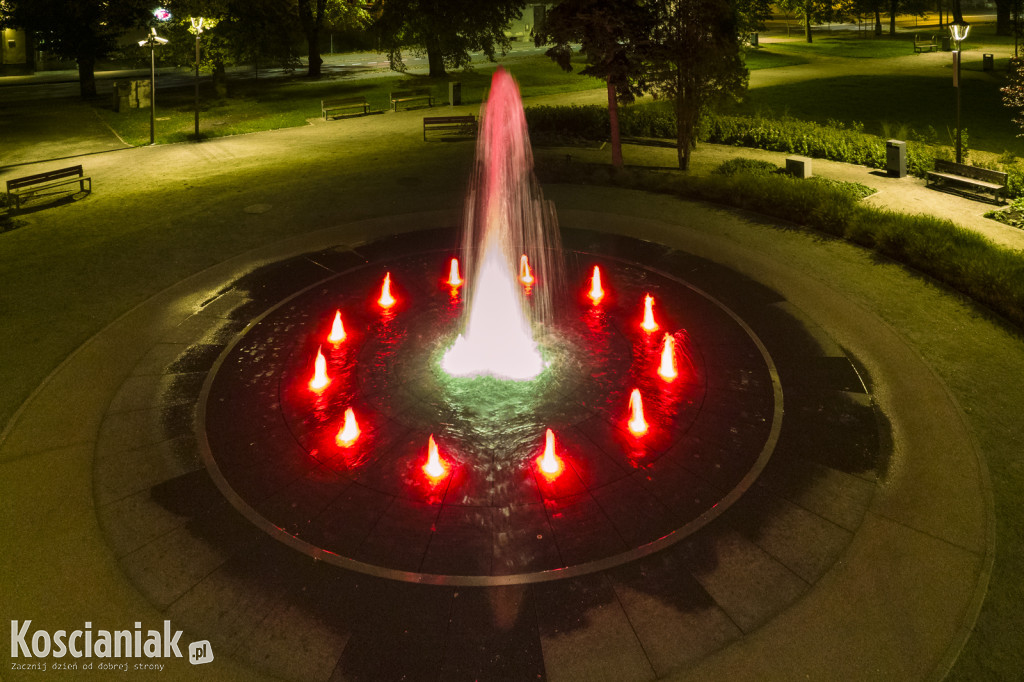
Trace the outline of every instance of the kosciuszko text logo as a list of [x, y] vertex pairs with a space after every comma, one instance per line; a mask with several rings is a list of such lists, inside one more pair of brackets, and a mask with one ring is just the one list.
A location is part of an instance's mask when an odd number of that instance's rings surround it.
[[[93, 629], [91, 622], [85, 622], [83, 629], [50, 631], [42, 630], [31, 631], [31, 620], [22, 621], [12, 620], [10, 638], [12, 664], [21, 659], [71, 658], [132, 659], [184, 658], [179, 646], [182, 630], [172, 630], [170, 621], [164, 620], [162, 630], [143, 630], [140, 622], [134, 622], [134, 629], [116, 630]], [[212, 649], [208, 640], [191, 644], [189, 661], [194, 664], [205, 663], [213, 660]], [[134, 669], [142, 669], [144, 664], [136, 664]]]

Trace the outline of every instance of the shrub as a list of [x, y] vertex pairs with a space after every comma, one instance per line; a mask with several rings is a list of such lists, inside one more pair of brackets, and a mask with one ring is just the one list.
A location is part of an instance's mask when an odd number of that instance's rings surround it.
[[784, 170], [775, 164], [768, 161], [752, 159], [741, 157], [738, 157], [728, 160], [719, 165], [713, 172], [720, 175], [733, 175], [737, 173], [760, 174], [768, 174], [778, 172]]
[[610, 172], [607, 166], [600, 166], [601, 175], [595, 174], [596, 166], [579, 163], [542, 163], [538, 165], [538, 173], [543, 180], [608, 184], [724, 203], [786, 220], [850, 240], [923, 272], [986, 305], [1020, 326], [1024, 326], [1024, 257], [950, 221], [923, 215], [908, 215], [858, 204], [855, 194], [848, 188], [827, 183], [803, 181], [783, 174], [765, 172], [756, 164], [754, 173], [740, 171], [699, 176], [631, 169], [627, 172]]

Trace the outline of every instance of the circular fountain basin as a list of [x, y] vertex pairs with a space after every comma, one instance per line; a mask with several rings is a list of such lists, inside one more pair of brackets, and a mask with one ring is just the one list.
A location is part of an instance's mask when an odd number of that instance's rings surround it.
[[[452, 250], [403, 255], [336, 274], [282, 301], [252, 322], [221, 355], [205, 385], [200, 407], [201, 449], [217, 486], [248, 519], [283, 542], [319, 558], [350, 569], [407, 581], [488, 584], [542, 581], [601, 570], [649, 554], [686, 537], [722, 512], [752, 484], [772, 453], [781, 422], [782, 394], [771, 356], [746, 324], [719, 302], [678, 278], [637, 264], [578, 251], [563, 253], [570, 291], [555, 299], [556, 327], [536, 331], [547, 368], [532, 381], [450, 377], [440, 367], [441, 358], [456, 338], [464, 305], [463, 292], [445, 284]], [[669, 383], [657, 375], [664, 333], [676, 338], [679, 376]], [[639, 438], [628, 430], [630, 392], [640, 389], [650, 430]], [[547, 429], [553, 430], [561, 471], [547, 475], [539, 466]], [[446, 470], [438, 477], [424, 472], [429, 436], [434, 435]], [[607, 295], [597, 306], [586, 295], [593, 266], [600, 266]], [[309, 388], [318, 349], [327, 360], [328, 385], [320, 391]], [[351, 407], [361, 432], [349, 446], [335, 439]], [[640, 329], [645, 294], [655, 296], [658, 332]], [[390, 272], [397, 304], [386, 311], [376, 303], [385, 273]], [[340, 310], [349, 336], [338, 345], [326, 341], [336, 310]]]

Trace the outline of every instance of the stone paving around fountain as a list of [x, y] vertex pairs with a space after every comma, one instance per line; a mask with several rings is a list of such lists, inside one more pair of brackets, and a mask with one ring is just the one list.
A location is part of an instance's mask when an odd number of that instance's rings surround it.
[[[195, 393], [216, 353], [246, 320], [230, 312], [252, 300], [276, 301], [295, 284], [288, 268], [254, 294], [229, 287], [256, 268], [328, 249], [346, 253], [394, 234], [456, 225], [472, 154], [471, 144], [425, 145], [418, 139], [419, 113], [390, 118], [386, 127], [371, 119], [162, 148], [138, 149], [93, 157], [96, 192], [84, 200], [27, 214], [27, 226], [2, 236], [4, 292], [17, 325], [0, 372], [14, 395], [32, 395], [4, 430], [0, 444], [0, 497], [3, 501], [0, 615], [54, 630], [92, 622], [112, 629], [171, 620], [190, 640], [209, 639], [217, 657], [207, 670], [218, 679], [321, 679], [456, 678], [491, 671], [496, 679], [519, 679], [539, 673], [548, 679], [936, 679], [953, 663], [983, 601], [994, 556], [994, 517], [985, 455], [1004, 461], [1021, 440], [1017, 390], [1004, 377], [1024, 375], [1024, 350], [1017, 336], [957, 296], [854, 247], [733, 211], [631, 192], [573, 187], [548, 187], [564, 227], [662, 244], [686, 278], [699, 278], [755, 321], [760, 309], [792, 324], [775, 342], [813, 339], [797, 357], [840, 358], [866, 379], [865, 403], [878, 413], [879, 448], [889, 462], [868, 475], [817, 457], [843, 451], [844, 442], [776, 461], [730, 514], [675, 550], [611, 571], [526, 589], [432, 588], [364, 578], [307, 558], [255, 530], [218, 496], [190, 447]], [[196, 668], [172, 660], [164, 679], [195, 679]], [[813, 411], [793, 415], [831, 436]], [[3, 646], [4, 679], [28, 679], [14, 670]], [[835, 381], [830, 360], [822, 363], [819, 378]]]
[[[984, 465], [963, 415], [903, 330], [871, 309], [891, 305], [879, 284], [902, 287], [915, 323], [941, 312], [990, 336], [1017, 363], [1022, 351], [955, 300], [914, 281], [894, 266], [877, 266], [861, 251], [723, 211], [665, 198], [565, 187], [552, 190], [564, 226], [644, 239], [678, 250], [675, 265], [759, 320], [758, 307], [792, 322], [776, 343], [808, 338], [796, 357], [850, 357], [867, 381], [889, 464], [865, 476], [829, 458], [842, 451], [844, 441], [777, 460], [731, 514], [675, 549], [607, 572], [526, 588], [431, 588], [361, 577], [309, 559], [254, 531], [214, 490], [188, 447], [194, 391], [213, 353], [245, 320], [229, 313], [254, 295], [225, 287], [260, 264], [285, 261], [281, 274], [256, 291], [257, 300], [277, 300], [300, 281], [287, 259], [329, 247], [345, 249], [409, 230], [456, 224], [457, 211], [378, 211], [379, 217], [333, 221], [335, 226], [277, 239], [198, 271], [117, 318], [78, 350], [40, 387], [6, 432], [2, 447], [6, 537], [4, 614], [64, 628], [85, 620], [111, 624], [169, 619], [191, 639], [209, 639], [218, 657], [213, 665], [221, 679], [249, 679], [262, 673], [297, 679], [487, 678], [608, 679], [764, 679], [881, 677], [924, 680], [941, 674], [956, 656], [983, 596], [992, 555], [992, 513]], [[209, 227], [232, 232], [271, 218], [289, 225], [310, 211], [275, 208], [267, 214], [236, 214], [234, 226], [218, 220], [225, 196], [209, 196]], [[184, 662], [165, 671], [173, 679], [192, 679]], [[159, 236], [158, 220], [142, 224], [148, 242]], [[825, 362], [819, 380], [840, 381]], [[412, 193], [410, 204], [430, 199]]]

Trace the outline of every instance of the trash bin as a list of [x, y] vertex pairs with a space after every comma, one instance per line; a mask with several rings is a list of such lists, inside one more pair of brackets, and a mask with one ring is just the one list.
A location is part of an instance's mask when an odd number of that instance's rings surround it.
[[994, 71], [994, 54], [983, 54], [983, 71]]
[[942, 48], [942, 51], [951, 51], [951, 36], [943, 36], [941, 44]]
[[461, 105], [461, 82], [454, 81], [449, 83], [449, 102], [451, 106]]
[[756, 32], [751, 34], [750, 39], [750, 45], [753, 47], [759, 47], [759, 36]]
[[906, 142], [897, 140], [889, 139], [886, 144], [886, 168], [888, 176], [892, 177], [901, 178], [906, 176]]

